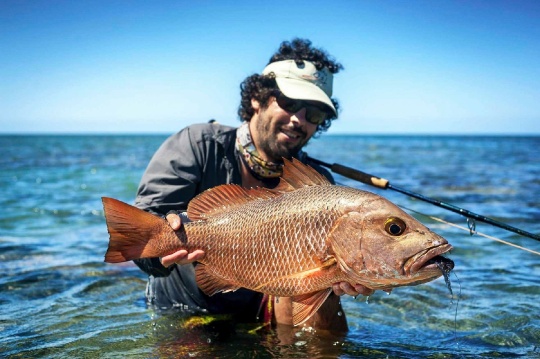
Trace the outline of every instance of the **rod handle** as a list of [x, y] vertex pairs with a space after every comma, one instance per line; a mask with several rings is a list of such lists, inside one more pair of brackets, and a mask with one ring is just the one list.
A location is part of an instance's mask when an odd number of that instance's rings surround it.
[[384, 189], [388, 188], [389, 181], [386, 179], [377, 177], [372, 175], [349, 167], [334, 163], [331, 165], [330, 169], [334, 172], [341, 175], [361, 182], [369, 185]]

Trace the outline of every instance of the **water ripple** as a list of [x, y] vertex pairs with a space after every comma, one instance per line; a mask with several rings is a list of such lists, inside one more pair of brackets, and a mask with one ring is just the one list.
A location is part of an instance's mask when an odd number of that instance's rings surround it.
[[[254, 326], [218, 322], [209, 327], [186, 328], [186, 313], [153, 313], [144, 302], [145, 276], [133, 264], [109, 265], [102, 263], [107, 241], [100, 196], [110, 196], [129, 202], [133, 200], [139, 180], [151, 156], [163, 140], [164, 136], [2, 136], [0, 143], [0, 206], [0, 306], [0, 357], [101, 357], [105, 358], [200, 357], [327, 358], [332, 357], [413, 358], [540, 357], [540, 265], [537, 256], [458, 230], [415, 213], [415, 217], [449, 240], [456, 248], [448, 255], [456, 264], [450, 275], [454, 296], [450, 294], [442, 278], [424, 285], [395, 289], [391, 295], [377, 292], [366, 302], [361, 298], [341, 297], [350, 326], [350, 333], [341, 337], [300, 329], [288, 330], [281, 328], [254, 331]], [[540, 137], [530, 137], [344, 136], [338, 137], [324, 136], [308, 145], [307, 150], [313, 157], [354, 167], [391, 180], [392, 184], [452, 203], [535, 233], [540, 233], [540, 164]], [[466, 226], [463, 217], [393, 192], [371, 188], [336, 175], [338, 182], [379, 193], [401, 206]], [[539, 251], [540, 243], [477, 222], [478, 231]]]

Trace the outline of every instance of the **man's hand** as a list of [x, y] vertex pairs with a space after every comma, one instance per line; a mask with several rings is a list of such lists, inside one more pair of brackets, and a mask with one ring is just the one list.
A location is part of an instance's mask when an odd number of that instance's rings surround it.
[[332, 287], [334, 294], [341, 296], [345, 294], [353, 296], [363, 295], [364, 296], [369, 296], [373, 294], [374, 290], [359, 284], [355, 285], [354, 286], [347, 282], [341, 282], [337, 283], [334, 283]]
[[[179, 250], [179, 251], [163, 257], [160, 259], [163, 266], [168, 267], [173, 264], [177, 264], [181, 265], [188, 264], [203, 258], [205, 254], [203, 250], [196, 250], [190, 253], [186, 250]], [[166, 216], [167, 221], [173, 230], [177, 231], [181, 228], [182, 222], [180, 218], [177, 214], [171, 213]]]

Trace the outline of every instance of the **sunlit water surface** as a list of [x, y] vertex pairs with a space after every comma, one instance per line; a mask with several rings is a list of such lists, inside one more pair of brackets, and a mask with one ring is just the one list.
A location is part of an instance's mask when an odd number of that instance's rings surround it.
[[[0, 293], [0, 357], [25, 358], [127, 357], [134, 358], [204, 357], [271, 358], [363, 357], [380, 358], [442, 358], [509, 357], [540, 358], [540, 256], [445, 225], [413, 211], [413, 215], [450, 241], [456, 247], [449, 256], [457, 264], [450, 276], [453, 296], [442, 278], [424, 285], [395, 289], [391, 295], [379, 291], [368, 299], [347, 297], [342, 299], [350, 327], [349, 333], [341, 337], [308, 330], [261, 329], [249, 324], [235, 325], [219, 318], [207, 325], [196, 325], [182, 312], [157, 313], [147, 307], [144, 299], [145, 275], [131, 264], [111, 265], [102, 262], [108, 239], [99, 197], [108, 195], [132, 203], [138, 182], [149, 159], [165, 136], [2, 136], [0, 140]], [[540, 137], [475, 137], [323, 136], [307, 146], [308, 153], [327, 162], [344, 164], [391, 180], [393, 185], [442, 200], [534, 233], [540, 233]], [[445, 219], [466, 227], [465, 218], [395, 192], [378, 190], [336, 175], [337, 182], [379, 193], [405, 208]], [[478, 222], [477, 231], [539, 251], [539, 242]]]

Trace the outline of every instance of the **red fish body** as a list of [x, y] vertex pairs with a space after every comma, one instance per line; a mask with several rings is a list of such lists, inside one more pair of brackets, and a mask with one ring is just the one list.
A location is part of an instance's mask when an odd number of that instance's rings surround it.
[[114, 199], [103, 198], [110, 241], [105, 261], [118, 262], [147, 257], [161, 257], [181, 249], [205, 251], [205, 257], [196, 268], [197, 284], [207, 294], [235, 290], [241, 287], [273, 295], [293, 297], [293, 323], [299, 324], [307, 320], [320, 306], [329, 295], [333, 283], [344, 281], [376, 289], [388, 290], [398, 286], [420, 284], [443, 275], [437, 264], [443, 263], [450, 270], [453, 266], [452, 261], [438, 256], [452, 248], [445, 239], [432, 232], [412, 217], [390, 202], [375, 194], [347, 187], [331, 185], [323, 176], [298, 161], [286, 161], [280, 185], [272, 190], [260, 188], [246, 189], [236, 185], [218, 186], [203, 193], [190, 202], [187, 216], [194, 222], [186, 223], [180, 231], [174, 232], [165, 220]]

